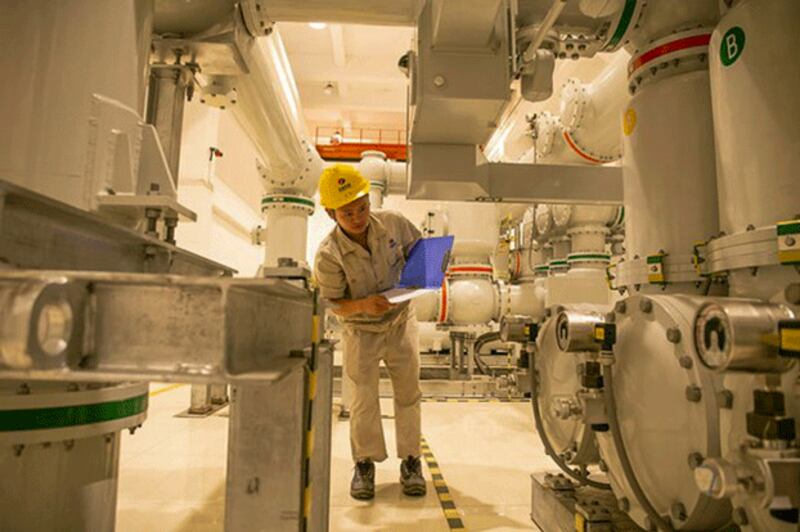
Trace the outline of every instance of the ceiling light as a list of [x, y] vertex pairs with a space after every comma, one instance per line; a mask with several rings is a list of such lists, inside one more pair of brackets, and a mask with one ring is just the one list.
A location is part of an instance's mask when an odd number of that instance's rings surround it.
[[325, 29], [327, 26], [327, 24], [322, 22], [310, 22], [309, 25], [312, 29], [319, 30]]

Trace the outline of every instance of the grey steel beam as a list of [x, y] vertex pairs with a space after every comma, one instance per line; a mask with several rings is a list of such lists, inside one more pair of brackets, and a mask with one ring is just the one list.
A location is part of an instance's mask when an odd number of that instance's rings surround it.
[[307, 289], [277, 279], [218, 279], [164, 275], [25, 271], [0, 271], [0, 301], [3, 309], [12, 309], [0, 316], [0, 376], [7, 378], [64, 380], [132, 379], [208, 383], [271, 381], [278, 379], [294, 368], [297, 360], [303, 361], [312, 344], [314, 294]]
[[217, 276], [232, 275], [236, 270], [126, 227], [112, 224], [103, 218], [22, 188], [0, 179], [0, 197], [4, 199], [0, 214], [0, 266], [24, 269], [82, 270], [116, 272], [162, 273]]

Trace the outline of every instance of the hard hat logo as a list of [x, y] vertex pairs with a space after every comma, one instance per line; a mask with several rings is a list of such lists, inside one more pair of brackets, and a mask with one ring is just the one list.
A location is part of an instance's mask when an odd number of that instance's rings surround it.
[[368, 194], [370, 187], [369, 181], [361, 175], [354, 166], [343, 164], [335, 164], [325, 169], [320, 177], [320, 200], [325, 209], [338, 209]]

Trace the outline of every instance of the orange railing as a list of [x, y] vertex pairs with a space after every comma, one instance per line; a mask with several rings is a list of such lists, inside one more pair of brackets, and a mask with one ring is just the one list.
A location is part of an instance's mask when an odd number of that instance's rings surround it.
[[343, 143], [374, 144], [406, 145], [406, 133], [404, 129], [363, 128], [358, 128], [348, 129], [324, 126], [319, 126], [315, 128], [315, 144], [320, 145], [334, 145]]

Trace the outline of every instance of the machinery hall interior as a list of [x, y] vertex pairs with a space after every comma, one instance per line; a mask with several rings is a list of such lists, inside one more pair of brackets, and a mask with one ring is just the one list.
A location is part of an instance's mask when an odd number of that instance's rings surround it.
[[[7, 531], [277, 531], [286, 530], [797, 531], [800, 502], [800, 97], [800, 1], [784, 0], [3, 0], [0, 5], [2, 85], [0, 143], [0, 529]], [[441, 281], [402, 307], [418, 324], [420, 447], [421, 496], [409, 497], [395, 456], [374, 465], [374, 498], [364, 501], [347, 494], [354, 469], [351, 442], [362, 394], [345, 362], [351, 325], [314, 265], [335, 236], [350, 239], [320, 179], [344, 170], [364, 183], [359, 196], [371, 213], [366, 239], [399, 213], [422, 238], [455, 237]], [[377, 419], [392, 451], [406, 413], [388, 366], [380, 366]]]

